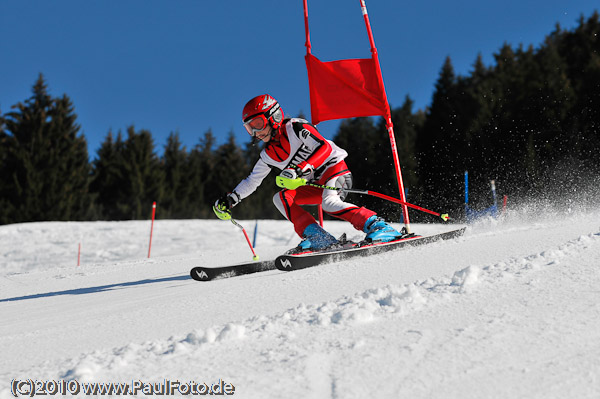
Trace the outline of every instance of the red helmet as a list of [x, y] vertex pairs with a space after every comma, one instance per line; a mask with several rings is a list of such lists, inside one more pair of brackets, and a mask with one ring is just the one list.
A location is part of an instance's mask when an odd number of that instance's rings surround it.
[[243, 113], [242, 118], [247, 131], [253, 137], [257, 131], [260, 131], [265, 128], [267, 121], [275, 129], [279, 128], [284, 117], [283, 111], [277, 101], [272, 96], [265, 94], [256, 97], [247, 102], [243, 109]]

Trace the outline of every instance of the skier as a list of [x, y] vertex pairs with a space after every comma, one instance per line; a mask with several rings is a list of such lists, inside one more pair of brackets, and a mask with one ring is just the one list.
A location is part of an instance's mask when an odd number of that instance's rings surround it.
[[311, 214], [299, 205], [322, 205], [323, 211], [328, 214], [350, 222], [354, 228], [366, 232], [366, 240], [374, 242], [385, 242], [397, 239], [402, 235], [372, 211], [364, 207], [360, 207], [344, 201], [346, 194], [343, 190], [334, 190], [318, 188], [299, 184], [300, 178], [316, 184], [347, 189], [352, 188], [352, 175], [343, 159], [349, 154], [331, 141], [324, 138], [313, 125], [300, 118], [284, 118], [284, 113], [278, 102], [271, 95], [265, 94], [252, 99], [244, 106], [242, 118], [244, 126], [254, 142], [260, 140], [266, 144], [250, 175], [240, 182], [233, 190], [216, 201], [213, 209], [218, 218], [227, 219], [231, 218], [231, 209], [255, 191], [273, 168], [281, 169], [281, 173], [276, 180], [278, 186], [284, 188], [273, 197], [274, 204], [284, 217], [293, 223], [295, 231], [302, 239], [297, 249], [302, 251], [328, 248], [338, 243], [337, 239], [322, 228]]

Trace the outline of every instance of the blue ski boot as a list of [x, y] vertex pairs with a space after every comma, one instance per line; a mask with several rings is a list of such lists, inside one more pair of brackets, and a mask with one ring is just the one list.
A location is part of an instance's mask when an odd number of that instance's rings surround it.
[[316, 223], [314, 223], [308, 226], [307, 226], [303, 233], [303, 239], [298, 246], [298, 250], [304, 251], [313, 250], [321, 250], [329, 247], [333, 245], [338, 243], [337, 239], [329, 233]]
[[369, 218], [365, 223], [363, 230], [367, 234], [365, 238], [367, 241], [374, 242], [387, 242], [395, 240], [400, 238], [403, 235], [382, 219], [374, 215]]

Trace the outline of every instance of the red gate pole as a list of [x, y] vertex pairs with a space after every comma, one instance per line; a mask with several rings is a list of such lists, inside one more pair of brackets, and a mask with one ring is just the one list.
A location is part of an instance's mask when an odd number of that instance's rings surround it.
[[[304, 12], [305, 32], [306, 42], [305, 40], [306, 54], [306, 61], [308, 73], [310, 77], [310, 64], [308, 61], [308, 57], [311, 53], [311, 47], [309, 29], [308, 17], [308, 13], [307, 0], [304, 0], [303, 5], [304, 3]], [[319, 203], [317, 212], [318, 212], [319, 223], [322, 228], [323, 226], [323, 212], [322, 205]], [[309, 91], [312, 92], [312, 88], [309, 83]]]
[[307, 54], [308, 56], [311, 52], [311, 47], [309, 29], [308, 17], [308, 13], [307, 0], [304, 0], [304, 11], [305, 29], [305, 33], [306, 39], [305, 46], [307, 50]]
[[[378, 56], [368, 15], [366, 5], [364, 0], [360, 0], [361, 8], [368, 34], [371, 47], [372, 57], [375, 64], [375, 67], [384, 102], [386, 106], [386, 111], [384, 116], [391, 146], [399, 190], [400, 198], [403, 202], [406, 202], [405, 193], [397, 148], [393, 127], [390, 109], [385, 89]], [[408, 212], [408, 208], [406, 205], [402, 205], [402, 211], [404, 216], [404, 220], [407, 231], [410, 232], [410, 224]]]
[[153, 226], [155, 217], [156, 207], [156, 202], [153, 202], [152, 211], [152, 218], [150, 236], [148, 254], [148, 258], [150, 258], [152, 241], [153, 231]]

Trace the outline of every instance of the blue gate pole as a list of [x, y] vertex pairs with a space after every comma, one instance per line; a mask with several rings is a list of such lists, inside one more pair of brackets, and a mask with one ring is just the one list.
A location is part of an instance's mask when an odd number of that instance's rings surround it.
[[465, 171], [465, 208], [465, 212], [467, 211], [469, 199], [468, 196], [468, 171]]
[[256, 247], [257, 232], [258, 228], [258, 223], [256, 219], [255, 224], [255, 225], [253, 237], [253, 247]]

